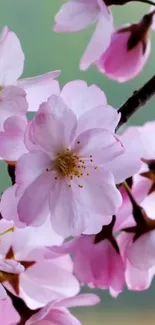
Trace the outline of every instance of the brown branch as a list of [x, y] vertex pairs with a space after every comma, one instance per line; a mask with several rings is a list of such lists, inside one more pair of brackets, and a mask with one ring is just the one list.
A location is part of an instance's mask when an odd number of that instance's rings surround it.
[[138, 90], [134, 92], [132, 96], [119, 108], [118, 112], [121, 113], [121, 118], [116, 130], [118, 130], [122, 125], [128, 121], [130, 117], [148, 102], [155, 94], [155, 74], [145, 85]]
[[40, 309], [37, 310], [33, 310], [29, 309], [24, 301], [19, 297], [15, 296], [9, 291], [5, 288], [9, 297], [11, 298], [12, 302], [13, 305], [16, 310], [20, 316], [21, 318], [20, 323], [19, 321], [18, 325], [24, 325], [27, 320]]

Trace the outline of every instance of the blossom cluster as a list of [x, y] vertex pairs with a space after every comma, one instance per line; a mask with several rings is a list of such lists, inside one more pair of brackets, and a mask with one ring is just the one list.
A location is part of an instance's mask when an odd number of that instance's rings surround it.
[[[117, 133], [122, 117], [118, 110], [109, 105], [104, 91], [96, 85], [88, 85], [85, 81], [79, 80], [70, 81], [62, 87], [57, 79], [61, 71], [52, 71], [40, 76], [25, 79], [21, 78], [24, 68], [24, 55], [18, 36], [6, 26], [0, 34], [0, 158], [5, 164], [12, 184], [1, 193], [0, 211], [0, 322], [5, 325], [43, 325], [80, 325], [79, 321], [68, 311], [69, 307], [96, 305], [100, 299], [94, 293], [84, 294], [80, 292], [83, 286], [109, 291], [113, 297], [117, 297], [126, 287], [130, 290], [139, 291], [148, 289], [155, 274], [155, 147], [154, 143], [155, 121], [146, 123], [142, 126], [134, 126]], [[140, 22], [115, 29], [110, 6], [117, 3], [113, 0], [70, 0], [64, 4], [56, 16], [54, 30], [58, 32], [76, 32], [95, 22], [97, 23], [96, 29], [80, 63], [81, 69], [86, 69], [92, 64], [109, 77], [120, 82], [126, 81], [136, 76], [142, 69], [149, 55], [150, 49], [149, 30], [155, 28], [153, 6]], [[27, 112], [34, 112], [33, 118], [28, 121]], [[118, 1], [122, 4], [128, 1]]]

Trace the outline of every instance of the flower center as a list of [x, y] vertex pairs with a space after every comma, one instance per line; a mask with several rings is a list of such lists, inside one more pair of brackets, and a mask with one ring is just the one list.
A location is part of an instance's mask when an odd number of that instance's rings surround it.
[[81, 173], [79, 169], [80, 167], [78, 164], [79, 159], [77, 155], [68, 149], [65, 150], [57, 154], [56, 158], [53, 164], [54, 169], [55, 169], [60, 176], [64, 177], [68, 177], [77, 176], [77, 177], [81, 176]]

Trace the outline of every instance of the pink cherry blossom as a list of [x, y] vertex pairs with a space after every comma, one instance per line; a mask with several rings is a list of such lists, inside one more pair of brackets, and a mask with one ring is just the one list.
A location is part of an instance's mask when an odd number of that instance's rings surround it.
[[12, 304], [11, 300], [8, 296], [5, 300], [0, 302], [0, 323], [4, 325], [17, 325], [20, 320], [20, 318], [18, 314], [14, 308]]
[[86, 306], [90, 306], [95, 305], [99, 303], [99, 299], [96, 295], [92, 294], [81, 294], [74, 297], [62, 300], [49, 303], [49, 304], [34, 315], [26, 322], [26, 325], [32, 325], [45, 324], [52, 325], [50, 324], [63, 325], [81, 325], [81, 323], [69, 312], [67, 308], [69, 307]]
[[[134, 24], [126, 26], [116, 29], [112, 36], [111, 43], [109, 47], [106, 52], [104, 52], [96, 64], [99, 71], [104, 73], [110, 78], [116, 80], [120, 82], [124, 82], [129, 80], [135, 77], [140, 73], [148, 59], [151, 49], [151, 43], [149, 37], [149, 30], [151, 26], [153, 17], [151, 12], [151, 14], [145, 15], [139, 24]], [[114, 54], [117, 53], [117, 56]]]
[[55, 71], [47, 73], [37, 77], [18, 80], [22, 74], [24, 69], [24, 61], [25, 57], [19, 40], [17, 36], [14, 32], [10, 31], [7, 26], [5, 26], [0, 36], [0, 86], [4, 88], [8, 86], [17, 86], [24, 89], [26, 92], [30, 111], [36, 111], [41, 102], [47, 99], [50, 95], [54, 93], [54, 94], [59, 92], [59, 86], [58, 81], [54, 80], [60, 73], [60, 71]]
[[47, 252], [47, 257], [53, 256], [57, 256], [68, 253], [72, 254], [74, 262], [74, 272], [75, 274], [82, 284], [88, 284], [90, 287], [104, 289], [109, 289], [110, 293], [113, 297], [117, 297], [119, 293], [123, 290], [125, 280], [124, 275], [125, 268], [123, 263], [122, 258], [119, 253], [109, 240], [105, 239], [99, 242], [95, 242], [95, 235], [83, 235], [78, 238], [65, 243], [60, 247], [49, 247], [49, 255]]
[[[25, 141], [30, 154], [22, 157], [17, 164], [16, 174], [17, 176], [17, 183], [16, 188], [6, 190], [2, 196], [1, 205], [1, 210], [3, 217], [9, 220], [13, 219], [17, 226], [22, 226], [21, 222], [28, 225], [39, 225], [43, 223], [47, 215], [51, 214], [53, 228], [64, 236], [69, 235], [66, 233], [77, 234], [84, 232], [90, 234], [99, 232], [102, 228], [102, 224], [107, 224], [111, 221], [112, 210], [108, 211], [107, 196], [103, 205], [103, 200], [104, 196], [93, 194], [97, 189], [98, 185], [92, 187], [93, 177], [102, 177], [102, 182], [109, 183], [112, 172], [116, 183], [120, 183], [126, 178], [131, 176], [140, 169], [140, 160], [136, 153], [132, 148], [130, 138], [127, 140], [122, 137], [126, 150], [124, 154], [121, 142], [117, 140], [113, 134], [120, 117], [116, 110], [107, 104], [106, 98], [103, 92], [95, 85], [88, 87], [86, 83], [82, 81], [74, 81], [65, 85], [61, 92], [60, 97], [51, 97], [48, 102], [43, 104], [35, 118], [29, 125], [26, 132]], [[74, 188], [70, 188], [71, 179], [69, 177], [69, 183], [59, 182], [52, 176], [55, 172], [51, 170], [51, 165], [59, 151], [60, 146], [64, 148], [78, 152], [84, 158], [89, 160], [86, 173], [81, 178], [75, 177], [73, 182]], [[41, 198], [39, 198], [41, 205], [39, 208], [38, 204], [38, 196], [35, 195], [36, 200], [32, 200], [33, 206], [25, 204], [25, 200], [30, 193], [27, 188], [31, 189], [43, 177], [46, 188], [42, 194], [42, 183], [38, 193], [39, 186], [35, 191]], [[104, 176], [101, 168], [96, 168], [99, 161], [96, 145], [97, 140], [97, 146], [105, 146], [103, 158], [104, 168]], [[86, 194], [87, 184], [90, 184], [93, 200], [87, 205], [88, 200], [81, 196], [81, 192]], [[118, 200], [115, 208], [121, 203], [118, 191], [114, 187], [109, 193], [114, 201], [113, 189]], [[83, 150], [81, 146], [78, 142], [81, 141], [81, 136], [85, 138], [84, 141], [90, 141], [90, 150], [87, 145]], [[95, 196], [102, 213], [97, 211], [94, 218], [94, 209], [93, 204]], [[110, 136], [111, 142], [101, 142], [101, 132]], [[57, 195], [58, 188], [52, 188], [56, 184], [61, 187], [61, 196], [59, 199]], [[67, 130], [66, 139], [61, 139], [62, 129], [62, 125], [65, 133]], [[55, 206], [53, 194], [53, 189], [59, 203]], [[80, 196], [77, 201], [71, 200], [72, 193], [74, 193], [75, 197]], [[93, 163], [91, 157], [94, 149], [96, 157]], [[86, 185], [82, 189], [80, 182], [82, 178]], [[66, 220], [62, 215], [64, 216], [64, 208], [66, 205]], [[90, 208], [92, 217], [87, 217]], [[114, 147], [116, 148], [116, 153], [111, 154]], [[79, 221], [76, 217], [82, 213]], [[8, 200], [13, 203], [8, 207]], [[101, 208], [99, 205], [99, 197], [101, 200]], [[93, 136], [95, 140], [93, 150]], [[31, 208], [39, 211], [30, 210], [26, 210]], [[58, 113], [59, 108], [62, 118]], [[29, 171], [27, 174], [27, 162]], [[88, 169], [92, 171], [90, 176]], [[72, 204], [68, 205], [68, 199]], [[14, 205], [14, 213], [11, 212]], [[63, 217], [63, 228], [61, 219]], [[85, 170], [84, 165], [81, 169]], [[71, 121], [69, 126], [69, 118]], [[7, 153], [7, 145], [5, 149]], [[33, 158], [33, 162], [29, 161]], [[67, 109], [69, 106], [71, 110]], [[59, 133], [59, 126], [61, 130]], [[110, 150], [108, 154], [108, 147]], [[132, 154], [133, 159], [130, 158]], [[66, 195], [63, 194], [65, 190]]]
[[54, 30], [57, 32], [76, 32], [81, 30], [96, 22], [96, 28], [93, 35], [83, 56], [81, 60], [80, 67], [82, 70], [86, 70], [92, 63], [99, 59], [101, 55], [107, 48], [109, 46], [113, 29], [113, 21], [112, 16], [108, 8], [102, 0], [69, 0], [67, 3], [63, 4], [60, 10], [55, 17], [55, 25]]
[[[25, 271], [20, 274], [16, 269], [16, 278], [14, 275], [13, 282], [8, 268], [9, 273], [1, 277], [1, 281], [6, 288], [14, 294], [22, 298], [30, 309], [36, 309], [45, 305], [54, 299], [61, 299], [73, 296], [79, 292], [79, 285], [77, 279], [72, 274], [73, 268], [72, 261], [68, 255], [55, 259], [47, 260], [45, 257], [45, 251], [44, 245], [50, 244], [50, 240], [44, 237], [45, 235], [41, 237], [39, 232], [29, 227], [25, 229], [16, 229], [12, 232], [5, 234], [1, 243], [0, 258], [2, 259], [6, 258], [9, 262], [8, 267], [13, 264], [19, 262], [25, 267]], [[11, 223], [1, 220], [0, 224], [1, 231], [7, 226]], [[61, 239], [58, 241], [56, 236], [55, 238], [59, 243]], [[49, 237], [47, 232], [45, 236]], [[51, 237], [52, 232], [49, 234]]]
[[[120, 235], [118, 240], [122, 256], [125, 266], [125, 278], [127, 286], [130, 290], [139, 291], [147, 290], [150, 286], [153, 278], [155, 274], [155, 263], [151, 263], [151, 256], [150, 254], [152, 250], [152, 257], [153, 255], [153, 251], [154, 247], [151, 245], [151, 241], [149, 242], [150, 237], [155, 235], [150, 233], [147, 234], [140, 237], [137, 241], [133, 242], [133, 234], [127, 234], [123, 233]], [[137, 249], [139, 245], [139, 251]]]
[[121, 203], [121, 197], [119, 191], [116, 189], [112, 172], [108, 170], [104, 170], [104, 164], [113, 159], [124, 152], [121, 142], [117, 140], [113, 133], [103, 128], [96, 128], [87, 130], [75, 137], [78, 123], [76, 116], [65, 104], [59, 96], [52, 96], [47, 102], [42, 104], [35, 118], [29, 125], [29, 132], [26, 143], [30, 153], [24, 155], [17, 161], [16, 176], [16, 182], [18, 185], [18, 192], [22, 193], [18, 206], [19, 220], [29, 225], [39, 225], [43, 223], [45, 215], [50, 214], [53, 227], [58, 233], [64, 236], [74, 235], [82, 233], [88, 226], [94, 218], [97, 220], [103, 216], [110, 216], [117, 211]]

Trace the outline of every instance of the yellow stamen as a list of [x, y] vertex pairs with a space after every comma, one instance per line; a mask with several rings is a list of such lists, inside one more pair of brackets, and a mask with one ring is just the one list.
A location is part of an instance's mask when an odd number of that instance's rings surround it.
[[0, 232], [0, 236], [2, 236], [10, 232], [14, 232], [15, 228], [13, 227], [10, 228], [1, 233]]

